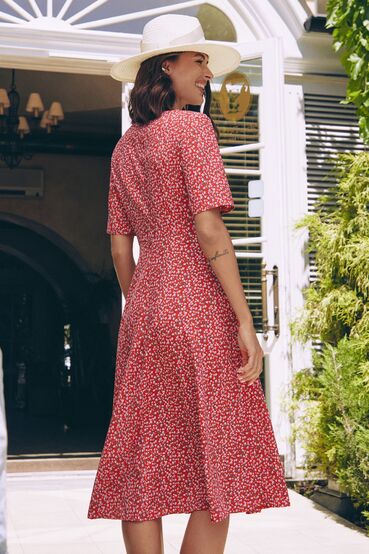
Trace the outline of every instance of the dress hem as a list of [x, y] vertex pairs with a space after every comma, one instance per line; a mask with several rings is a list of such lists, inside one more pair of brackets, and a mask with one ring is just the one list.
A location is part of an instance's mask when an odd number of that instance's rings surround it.
[[[207, 504], [189, 508], [171, 508], [154, 512], [154, 515], [137, 517], [133, 518], [122, 517], [116, 514], [106, 515], [88, 515], [87, 519], [107, 519], [129, 521], [147, 521], [159, 518], [166, 515], [181, 514], [189, 514], [195, 511], [210, 510], [208, 502]], [[210, 515], [210, 520], [213, 522], [220, 522], [226, 518], [229, 515], [233, 513], [243, 513], [247, 514], [260, 513], [262, 510], [270, 508], [277, 508], [290, 507], [290, 500], [278, 503], [266, 503], [257, 507], [249, 508], [241, 507], [233, 508], [228, 512], [221, 512], [216, 515]]]

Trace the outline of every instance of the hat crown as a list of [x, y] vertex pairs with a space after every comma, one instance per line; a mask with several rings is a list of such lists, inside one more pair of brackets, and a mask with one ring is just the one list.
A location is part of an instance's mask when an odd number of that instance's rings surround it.
[[201, 42], [205, 41], [203, 30], [199, 20], [195, 17], [185, 15], [173, 14], [166, 14], [157, 17], [147, 22], [143, 29], [142, 39], [140, 42], [140, 48], [142, 53], [147, 51], [165, 48], [183, 44]]
[[237, 48], [217, 42], [206, 40], [204, 36], [204, 31], [198, 18], [186, 15], [172, 14], [163, 14], [150, 20], [144, 25], [140, 47], [140, 53], [129, 56], [113, 64], [111, 68], [111, 76], [120, 81], [134, 82], [142, 62], [154, 56], [176, 52], [192, 51], [205, 53], [209, 58], [209, 68], [215, 77], [232, 71], [238, 67], [241, 57]]

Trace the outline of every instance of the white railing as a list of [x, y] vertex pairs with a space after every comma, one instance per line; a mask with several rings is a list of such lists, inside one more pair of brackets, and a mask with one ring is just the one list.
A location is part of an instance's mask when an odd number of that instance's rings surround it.
[[[221, 147], [220, 150], [221, 155], [234, 153], [241, 152], [258, 151], [265, 147], [264, 143], [251, 143], [253, 144], [240, 145], [229, 147]], [[259, 176], [261, 173], [260, 169], [251, 169], [233, 168], [229, 168], [225, 166], [225, 170], [226, 174], [233, 175], [231, 174], [238, 175], [242, 175]]]
[[[232, 243], [234, 247], [242, 245], [257, 244], [261, 244], [262, 242], [266, 242], [267, 239], [263, 237], [252, 237], [248, 238], [240, 238], [232, 239]], [[252, 259], [263, 258], [263, 254], [256, 252], [244, 252], [235, 250], [235, 254], [237, 258], [247, 258]]]
[[[240, 152], [259, 151], [266, 146], [263, 142], [248, 144], [227, 147], [220, 148], [220, 152], [222, 155], [231, 153]], [[263, 237], [252, 237], [248, 238], [240, 238], [232, 239], [232, 243], [234, 247], [242, 245], [257, 244], [261, 244], [262, 242], [266, 242], [267, 239]], [[260, 169], [254, 170], [250, 169], [230, 168], [225, 167], [226, 174], [247, 175], [260, 175], [261, 173]], [[243, 252], [234, 250], [237, 258], [259, 259], [263, 259], [263, 254], [256, 252]]]
[[220, 150], [221, 154], [239, 152], [246, 152], [250, 151], [259, 150], [265, 146], [264, 143], [251, 143], [253, 144], [240, 145], [229, 147], [221, 147]]

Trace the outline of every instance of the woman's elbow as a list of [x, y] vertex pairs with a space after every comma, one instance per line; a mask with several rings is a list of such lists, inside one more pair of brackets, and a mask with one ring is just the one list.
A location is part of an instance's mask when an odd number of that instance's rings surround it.
[[113, 259], [117, 259], [128, 255], [132, 255], [133, 236], [129, 235], [111, 235], [111, 255]]
[[220, 214], [219, 208], [215, 208], [198, 213], [194, 218], [197, 235], [200, 240], [208, 242], [213, 240], [221, 234], [224, 233], [225, 225]]

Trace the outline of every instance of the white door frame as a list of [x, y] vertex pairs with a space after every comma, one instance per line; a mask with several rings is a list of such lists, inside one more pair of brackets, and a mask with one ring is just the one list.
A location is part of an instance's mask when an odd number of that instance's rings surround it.
[[[288, 442], [290, 430], [286, 415], [282, 410], [282, 398], [280, 393], [286, 391], [291, 373], [291, 361], [288, 322], [291, 311], [289, 290], [291, 285], [289, 272], [290, 262], [288, 197], [286, 183], [286, 163], [284, 95], [283, 80], [283, 45], [282, 38], [274, 38], [237, 44], [241, 54], [241, 60], [245, 60], [260, 57], [262, 61], [262, 89], [260, 93], [260, 141], [264, 146], [260, 151], [260, 166], [262, 178], [265, 184], [264, 211], [262, 222], [262, 234], [266, 241], [261, 243], [263, 257], [269, 270], [275, 265], [279, 268], [279, 279], [280, 335], [277, 339], [271, 332], [267, 341], [260, 337], [266, 356], [265, 372], [266, 398], [276, 436], [279, 452], [285, 456], [285, 466], [287, 475], [291, 469], [291, 454]], [[8, 53], [2, 59], [2, 67], [10, 67], [52, 71], [65, 71], [73, 73], [85, 73], [108, 74], [107, 60], [112, 61], [120, 58], [123, 49], [116, 36], [101, 34], [101, 38], [104, 45], [103, 52], [96, 52], [96, 33], [84, 33], [82, 38], [78, 33], [66, 33], [68, 39], [67, 43], [61, 44], [61, 38], [64, 33], [58, 33], [57, 37], [51, 30], [43, 29], [41, 42], [39, 29], [13, 29], [2, 26], [3, 36], [1, 48]], [[126, 85], [122, 88], [122, 132], [130, 125], [127, 109], [128, 89]], [[272, 288], [269, 282], [267, 295], [269, 322], [273, 322], [273, 299]], [[20, 43], [15, 46], [15, 39], [22, 33], [27, 36], [26, 43], [32, 42], [33, 49], [27, 44], [27, 48]], [[48, 37], [54, 49], [44, 48]], [[80, 48], [83, 37], [84, 49]], [[239, 70], [242, 70], [242, 61]], [[138, 243], [135, 247], [137, 253]]]
[[[262, 217], [262, 230], [260, 240], [261, 255], [268, 271], [278, 267], [279, 325], [279, 333], [277, 337], [272, 329], [268, 331], [266, 340], [263, 333], [258, 334], [260, 342], [265, 353], [265, 365], [264, 374], [266, 399], [276, 437], [279, 453], [284, 456], [285, 470], [287, 476], [294, 472], [294, 455], [289, 440], [291, 430], [289, 420], [283, 404], [287, 393], [292, 370], [290, 331], [288, 325], [291, 317], [290, 246], [290, 220], [287, 186], [287, 156], [285, 139], [286, 125], [284, 93], [284, 64], [282, 39], [277, 36], [268, 39], [238, 44], [237, 47], [241, 53], [241, 65], [239, 69], [242, 73], [242, 61], [261, 58], [262, 82], [261, 87], [255, 87], [255, 93], [259, 93], [259, 143], [253, 146], [260, 152], [260, 177], [264, 183], [264, 213]], [[271, 274], [267, 276], [267, 313], [269, 326], [275, 323], [274, 308], [273, 279]], [[234, 248], [237, 255], [237, 240]], [[237, 169], [232, 171], [228, 173], [237, 173]]]

